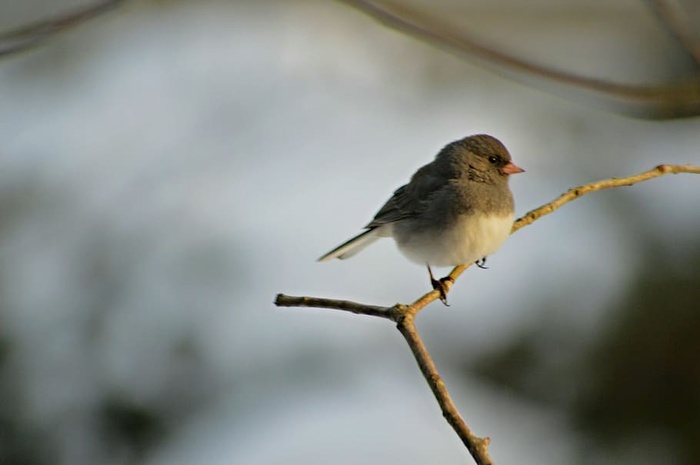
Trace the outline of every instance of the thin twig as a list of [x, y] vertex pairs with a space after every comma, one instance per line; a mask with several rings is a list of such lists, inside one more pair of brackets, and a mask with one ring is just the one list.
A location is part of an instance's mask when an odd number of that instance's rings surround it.
[[621, 178], [613, 178], [582, 185], [571, 189], [554, 200], [546, 204], [527, 213], [522, 217], [515, 221], [511, 234], [540, 218], [553, 212], [565, 204], [586, 194], [602, 190], [619, 187], [629, 186], [668, 174], [676, 174], [683, 173], [700, 174], [700, 166], [688, 165], [674, 165], [662, 164], [648, 171], [627, 177]]
[[340, 0], [389, 27], [457, 54], [480, 60], [485, 64], [500, 71], [514, 72], [516, 79], [520, 78], [519, 74], [544, 79], [548, 81], [566, 85], [571, 88], [594, 92], [623, 105], [626, 112], [645, 117], [663, 119], [700, 115], [700, 78], [659, 85], [638, 85], [618, 83], [599, 79], [588, 78], [527, 61], [510, 54], [489, 48], [479, 43], [477, 39], [464, 32], [444, 23], [438, 23], [415, 11], [394, 5], [390, 9], [369, 0]]
[[[645, 172], [622, 178], [613, 178], [586, 184], [570, 189], [556, 199], [528, 212], [522, 217], [516, 220], [511, 231], [511, 234], [558, 209], [567, 203], [586, 194], [611, 188], [628, 186], [668, 174], [677, 174], [681, 173], [700, 174], [700, 167], [692, 165], [673, 165], [663, 164]], [[467, 269], [471, 264], [457, 266], [453, 269], [448, 276], [452, 278], [452, 282]]]
[[[461, 416], [450, 396], [440, 375], [415, 326], [415, 316], [424, 308], [439, 297], [439, 292], [434, 290], [425, 294], [409, 305], [397, 304], [391, 307], [367, 305], [350, 301], [310, 297], [297, 297], [278, 294], [275, 301], [276, 306], [291, 307], [309, 307], [335, 309], [365, 315], [374, 316], [391, 320], [397, 323], [397, 327], [407, 342], [425, 379], [433, 393], [442, 411], [444, 417], [463, 442], [478, 465], [489, 465], [493, 463], [488, 453], [489, 438], [481, 438], [474, 434]], [[645, 172], [622, 178], [612, 178], [586, 184], [571, 189], [552, 201], [528, 212], [514, 223], [511, 234], [558, 209], [565, 204], [589, 193], [612, 188], [632, 185], [668, 174], [676, 174], [683, 173], [700, 174], [700, 166], [690, 165], [668, 165], [664, 164]], [[450, 290], [455, 280], [470, 265], [462, 265], [454, 268], [448, 276], [453, 279], [445, 281], [446, 292]]]
[[346, 311], [354, 313], [390, 319], [395, 321], [395, 317], [393, 313], [393, 307], [383, 307], [363, 304], [345, 300], [340, 300], [310, 297], [300, 297], [277, 294], [275, 302], [275, 306], [286, 307], [308, 307], [334, 309]]
[[79, 25], [91, 19], [115, 8], [125, 0], [107, 0], [75, 10], [69, 13], [43, 21], [23, 26], [0, 34], [0, 59], [35, 47], [57, 34]]

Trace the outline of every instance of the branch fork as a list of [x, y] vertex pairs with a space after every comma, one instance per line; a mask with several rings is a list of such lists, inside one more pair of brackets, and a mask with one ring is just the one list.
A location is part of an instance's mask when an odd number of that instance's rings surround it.
[[[462, 418], [416, 328], [415, 318], [422, 309], [440, 297], [439, 290], [432, 290], [408, 305], [399, 303], [389, 307], [364, 304], [351, 301], [302, 296], [291, 296], [280, 294], [276, 296], [275, 305], [279, 307], [307, 307], [333, 309], [364, 315], [383, 318], [394, 322], [407, 343], [448, 424], [453, 428], [478, 465], [493, 465], [489, 452], [490, 438], [476, 436]], [[677, 174], [681, 173], [700, 174], [700, 166], [690, 165], [669, 165], [663, 164], [645, 172], [627, 177], [606, 179], [572, 188], [552, 201], [530, 211], [514, 222], [511, 234], [558, 209], [565, 204], [589, 193], [617, 187], [628, 186], [668, 174]], [[449, 292], [456, 280], [470, 265], [456, 266], [446, 278], [444, 283], [445, 293]]]

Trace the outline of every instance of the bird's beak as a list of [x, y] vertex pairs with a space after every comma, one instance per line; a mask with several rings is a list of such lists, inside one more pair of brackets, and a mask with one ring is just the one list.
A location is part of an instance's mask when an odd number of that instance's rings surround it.
[[519, 167], [513, 163], [512, 162], [508, 162], [502, 169], [503, 173], [507, 174], [508, 175], [521, 173], [525, 171], [525, 170]]

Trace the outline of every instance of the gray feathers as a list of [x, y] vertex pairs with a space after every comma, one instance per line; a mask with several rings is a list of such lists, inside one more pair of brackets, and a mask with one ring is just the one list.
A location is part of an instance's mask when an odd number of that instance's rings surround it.
[[348, 258], [383, 236], [394, 236], [402, 252], [414, 261], [433, 262], [432, 257], [441, 262], [450, 262], [462, 259], [478, 259], [495, 250], [509, 233], [514, 207], [512, 195], [508, 187], [508, 175], [523, 171], [512, 163], [510, 154], [501, 142], [489, 135], [475, 135], [450, 143], [441, 150], [432, 162], [420, 168], [412, 177], [409, 183], [399, 188], [377, 213], [372, 221], [367, 224], [366, 231], [351, 239], [319, 259], [325, 261], [334, 258]]

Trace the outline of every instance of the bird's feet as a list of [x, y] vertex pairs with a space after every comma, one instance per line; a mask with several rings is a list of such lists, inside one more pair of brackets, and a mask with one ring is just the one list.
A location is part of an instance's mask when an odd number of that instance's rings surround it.
[[481, 269], [489, 269], [487, 268], [489, 267], [485, 266], [487, 258], [488, 257], [482, 257], [482, 258], [474, 262], [475, 265]]
[[440, 295], [439, 297], [440, 301], [446, 306], [449, 306], [447, 299], [447, 287], [445, 283], [450, 282], [450, 284], [454, 284], [454, 279], [449, 276], [444, 277], [440, 279], [435, 279], [430, 266], [426, 268], [428, 268], [431, 284], [434, 290], [438, 290]]

